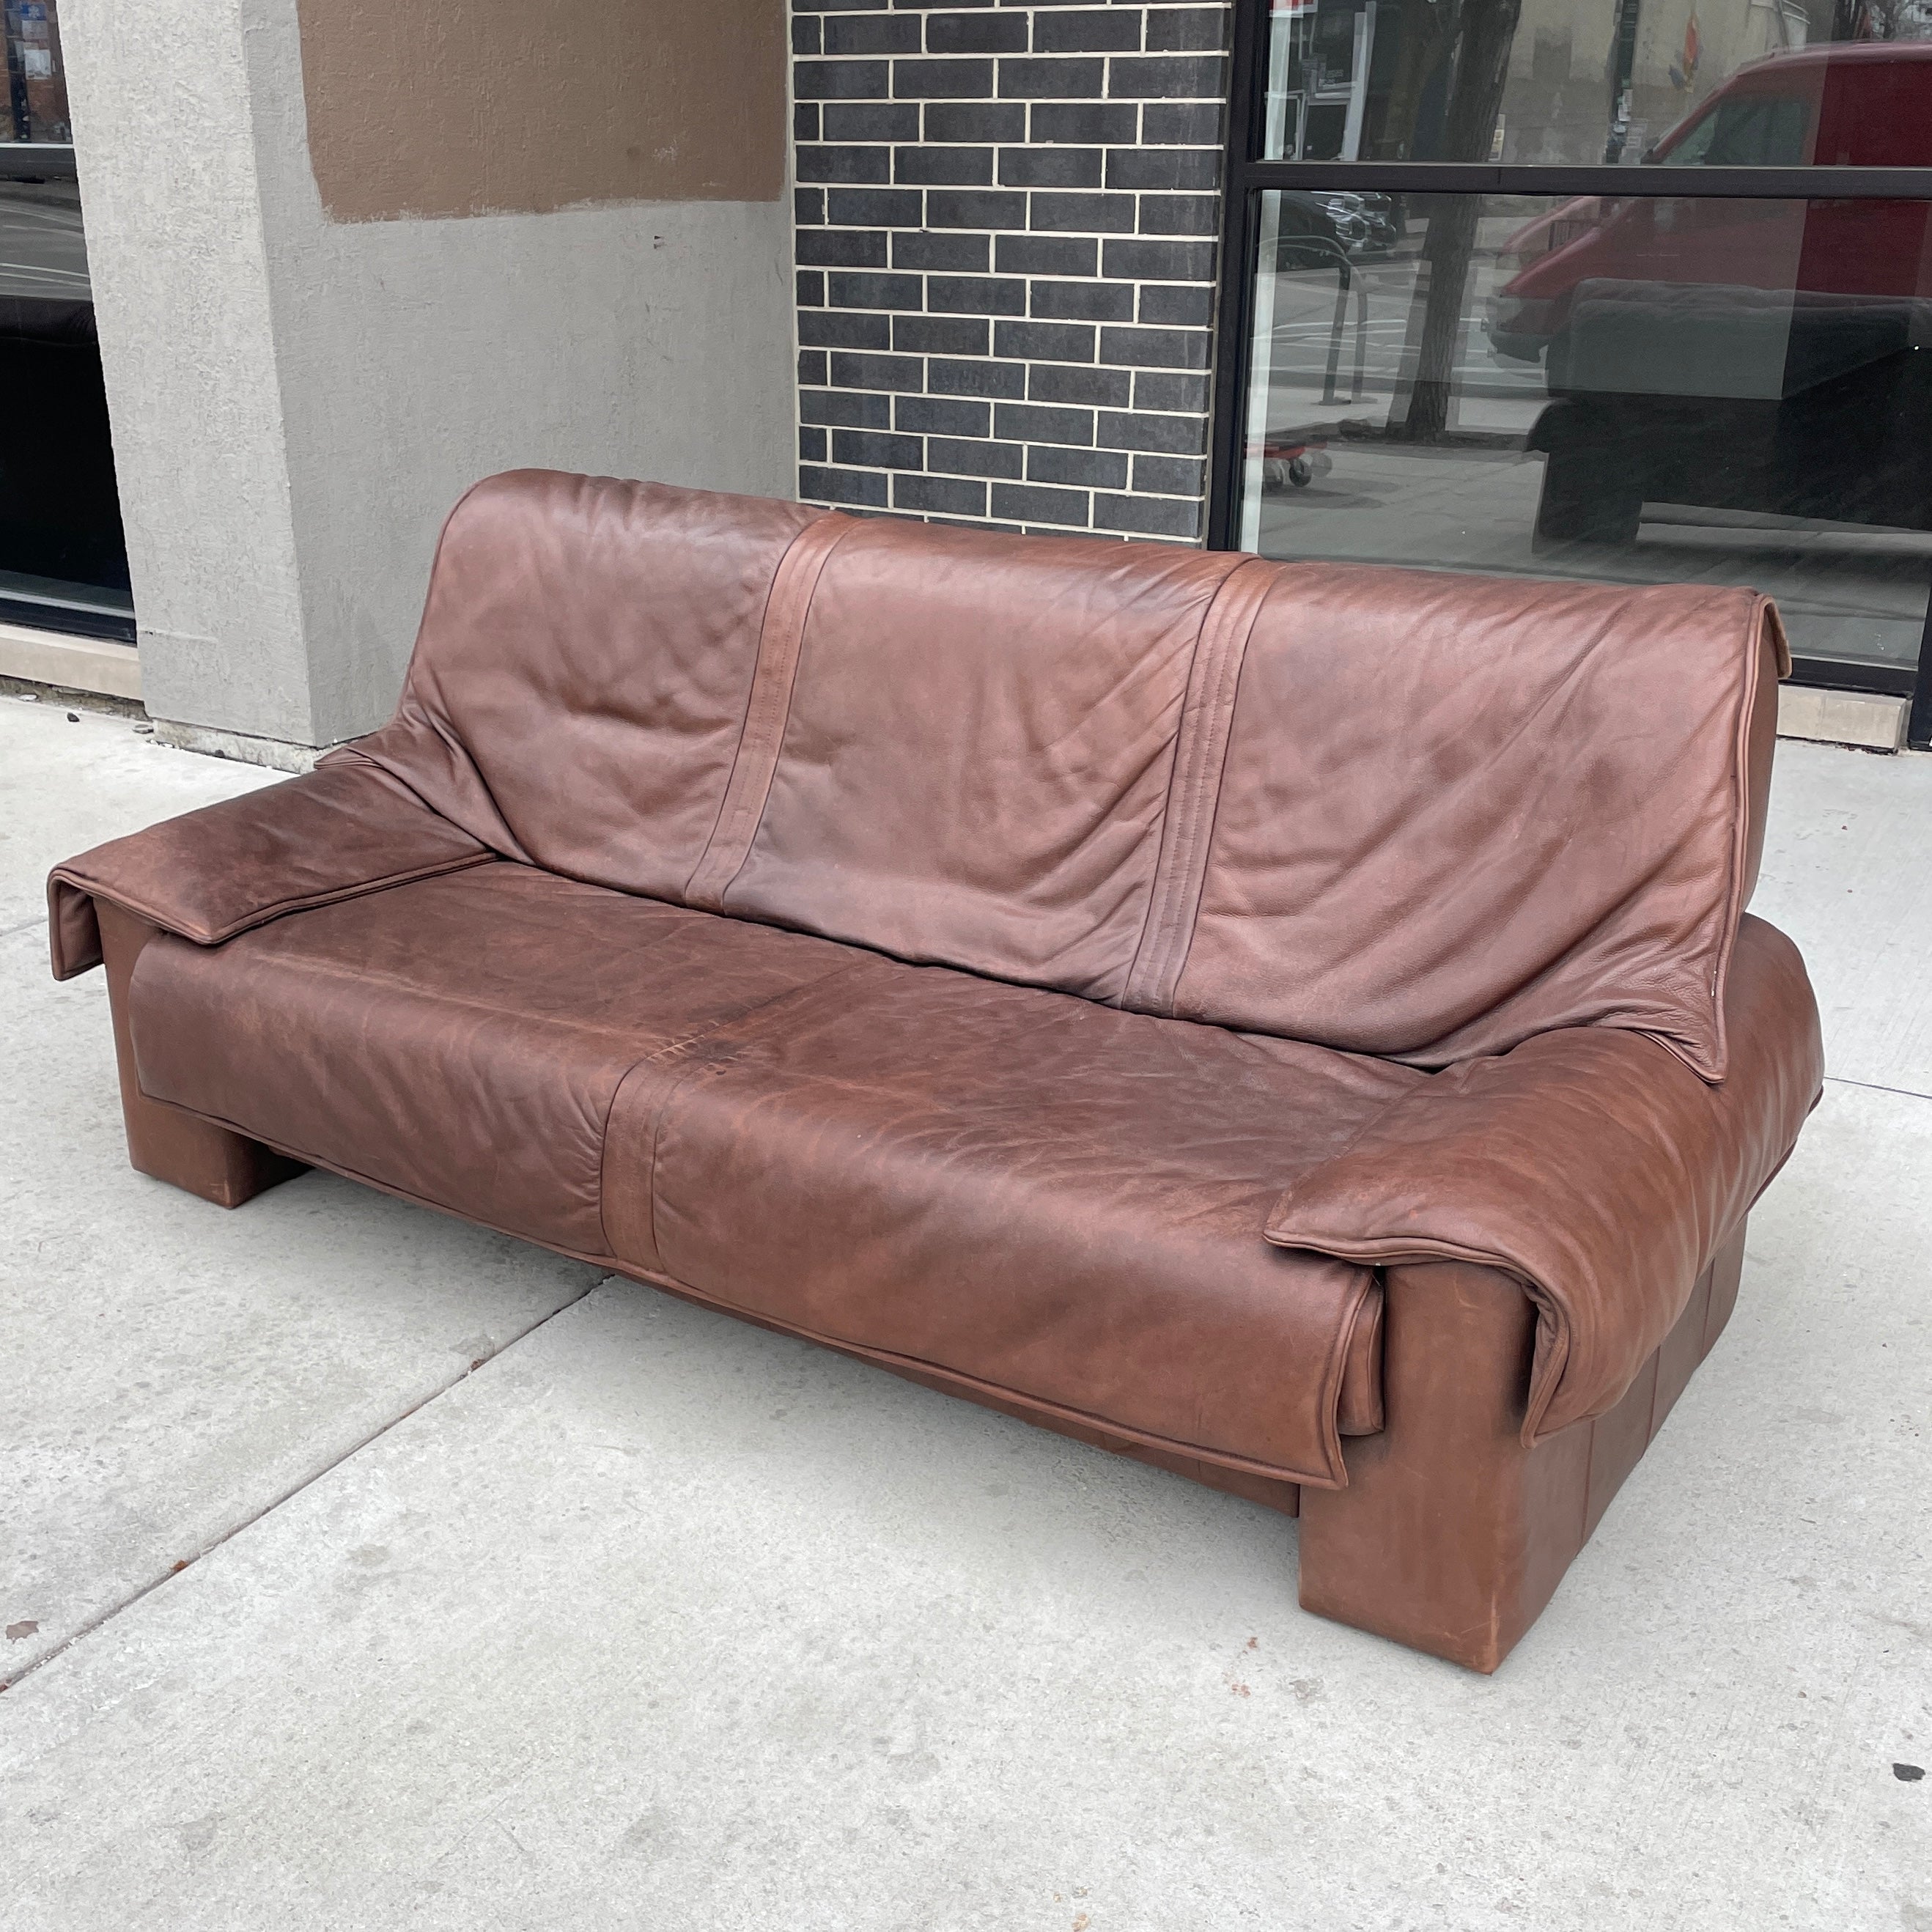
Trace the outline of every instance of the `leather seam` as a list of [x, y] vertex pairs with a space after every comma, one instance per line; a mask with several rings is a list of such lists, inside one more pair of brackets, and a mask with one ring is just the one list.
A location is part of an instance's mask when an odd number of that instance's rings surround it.
[[500, 855], [487, 848], [476, 854], [356, 882], [333, 890], [279, 900], [218, 926], [204, 926], [200, 932], [185, 930], [178, 918], [148, 905], [127, 892], [92, 884], [66, 868], [56, 868], [51, 877], [93, 898], [104, 899], [147, 921], [172, 935], [202, 946], [213, 946], [292, 914], [323, 908], [395, 887], [499, 861]]
[[756, 660], [739, 742], [711, 836], [686, 882], [684, 898], [688, 905], [717, 911], [749, 854], [764, 812], [782, 752], [813, 598], [830, 554], [859, 526], [857, 520], [831, 512], [801, 530], [779, 560], [764, 614]]
[[1162, 806], [1160, 838], [1145, 909], [1122, 997], [1122, 1005], [1132, 1006], [1136, 974], [1152, 942], [1161, 911], [1162, 881], [1168, 871], [1172, 827], [1175, 821], [1178, 800], [1183, 785], [1185, 748], [1204, 638], [1216, 601], [1228, 581], [1250, 558], [1238, 559], [1216, 581], [1204, 609], [1190, 653], [1188, 674], [1183, 688], [1181, 704], [1172, 742], [1172, 761]]
[[[661, 1132], [671, 1103], [692, 1074], [705, 1064], [689, 1058], [694, 1052], [722, 1034], [767, 1016], [773, 1009], [806, 999], [826, 985], [856, 970], [862, 962], [844, 960], [810, 980], [776, 992], [748, 1007], [697, 1028], [640, 1057], [627, 1068], [615, 1084], [606, 1111], [598, 1159], [598, 1221], [607, 1245], [616, 1254], [605, 1216], [604, 1166], [609, 1154], [610, 1125], [620, 1096], [633, 1078], [650, 1070], [668, 1069], [684, 1062], [650, 1106], [650, 1116], [636, 1137], [649, 1151], [645, 1162], [648, 1194], [642, 1216], [648, 1225], [652, 1252], [656, 1253], [656, 1154]], [[757, 1040], [757, 1031], [736, 1043], [725, 1059], [715, 1064], [726, 1067]]]
[[[1192, 833], [1198, 857], [1190, 860], [1187, 898], [1184, 913], [1176, 922], [1172, 968], [1166, 975], [1162, 1010], [1168, 1017], [1174, 1015], [1175, 996], [1191, 949], [1214, 826], [1218, 814], [1240, 674], [1253, 629], [1274, 584], [1262, 593], [1228, 650], [1221, 676], [1226, 691], [1223, 713], [1216, 728], [1219, 752], [1214, 760], [1210, 796], [1207, 796]], [[1204, 772], [1202, 781], [1204, 795], [1208, 793], [1208, 782]]]
[[647, 1114], [636, 1138], [640, 1150], [638, 1164], [639, 1219], [644, 1230], [644, 1243], [652, 1260], [662, 1263], [657, 1244], [656, 1154], [661, 1128], [672, 1100], [704, 1063], [689, 1057], [689, 1050], [697, 1041], [684, 1041], [633, 1064], [616, 1084], [607, 1114], [598, 1163], [598, 1223], [608, 1250], [614, 1257], [622, 1252], [611, 1233], [605, 1212], [610, 1191], [606, 1184], [605, 1170], [610, 1150], [610, 1126], [619, 1098], [634, 1076], [660, 1076], [662, 1089], [648, 1104]]
[[1137, 1010], [1171, 1016], [1175, 989], [1191, 940], [1192, 918], [1198, 907], [1228, 743], [1240, 669], [1255, 622], [1278, 577], [1274, 567], [1259, 558], [1247, 558], [1223, 576], [1202, 616], [1175, 741], [1173, 770], [1147, 922], [1130, 973], [1124, 1004]]

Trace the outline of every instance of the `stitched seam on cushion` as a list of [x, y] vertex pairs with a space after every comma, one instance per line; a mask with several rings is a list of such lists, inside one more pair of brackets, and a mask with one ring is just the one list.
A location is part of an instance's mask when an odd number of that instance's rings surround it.
[[1162, 801], [1160, 838], [1142, 922], [1121, 998], [1122, 1006], [1133, 1008], [1138, 975], [1158, 928], [1162, 902], [1162, 883], [1171, 868], [1172, 842], [1176, 834], [1178, 806], [1184, 786], [1184, 751], [1190, 736], [1189, 724], [1198, 703], [1202, 663], [1202, 644], [1219, 596], [1229, 579], [1250, 559], [1238, 560], [1217, 580], [1205, 606], [1190, 654], [1189, 668], [1173, 740], [1168, 784]]
[[1276, 571], [1266, 586], [1253, 591], [1254, 603], [1244, 622], [1239, 622], [1222, 668], [1222, 692], [1214, 734], [1211, 778], [1203, 770], [1204, 803], [1194, 825], [1195, 852], [1186, 876], [1186, 898], [1176, 920], [1172, 960], [1163, 976], [1161, 1011], [1172, 1016], [1179, 981], [1191, 947], [1225, 775], [1227, 753], [1231, 742], [1234, 710], [1246, 652], [1260, 613], [1280, 574]]
[[1129, 979], [1125, 1004], [1162, 1012], [1172, 1006], [1162, 996], [1180, 891], [1192, 861], [1203, 775], [1214, 734], [1215, 706], [1221, 682], [1220, 674], [1229, 628], [1225, 622], [1232, 585], [1250, 566], [1239, 564], [1222, 579], [1204, 614], [1190, 670], [1189, 686], [1174, 745], [1174, 766], [1148, 924]]
[[614, 1088], [606, 1113], [598, 1162], [598, 1221], [607, 1249], [614, 1256], [625, 1252], [612, 1233], [608, 1208], [611, 1192], [606, 1178], [610, 1152], [610, 1130], [619, 1100], [634, 1081], [656, 1081], [658, 1091], [643, 1103], [645, 1119], [634, 1141], [639, 1153], [634, 1180], [638, 1196], [634, 1215], [646, 1264], [662, 1264], [656, 1241], [656, 1157], [658, 1131], [670, 1100], [703, 1063], [683, 1057], [680, 1046], [645, 1058], [628, 1069]]
[[1276, 578], [1274, 568], [1257, 558], [1240, 563], [1222, 579], [1202, 619], [1176, 740], [1174, 771], [1148, 922], [1130, 976], [1123, 1003], [1138, 1010], [1169, 1015], [1193, 908], [1198, 904], [1207, 846], [1207, 802], [1210, 790], [1216, 799], [1228, 742], [1233, 691], [1254, 621]]
[[711, 838], [686, 886], [685, 898], [692, 906], [716, 911], [746, 860], [764, 813], [782, 748], [811, 604], [830, 554], [859, 526], [856, 520], [832, 512], [808, 524], [788, 546], [778, 566], [763, 620], [755, 667], [738, 747]]
[[[607, 1244], [616, 1254], [604, 1216], [604, 1165], [609, 1150], [610, 1124], [619, 1098], [632, 1078], [648, 1069], [668, 1067], [724, 1031], [769, 1016], [774, 1009], [797, 1003], [865, 963], [847, 959], [802, 982], [784, 989], [735, 1012], [717, 1018], [640, 1056], [628, 1067], [614, 1086], [606, 1112], [600, 1145], [598, 1216]], [[643, 1218], [649, 1228], [651, 1252], [656, 1254], [656, 1152], [661, 1130], [672, 1100], [698, 1064], [693, 1062], [681, 1069], [650, 1105], [650, 1118], [637, 1137], [648, 1151], [646, 1163], [649, 1197], [644, 1204]], [[738, 1043], [731, 1057], [755, 1042], [756, 1034]]]
[[106, 900], [140, 916], [172, 935], [204, 946], [213, 946], [289, 914], [324, 907], [399, 886], [500, 860], [500, 855], [487, 848], [476, 854], [352, 884], [330, 891], [280, 900], [219, 927], [205, 927], [206, 938], [200, 932], [185, 930], [169, 915], [124, 892], [92, 884], [64, 868], [56, 868], [52, 876], [91, 897]]
[[687, 895], [706, 856], [718, 839], [744, 749], [744, 741], [762, 668], [764, 640], [781, 584], [785, 579], [784, 565], [802, 537], [834, 512], [814, 518], [795, 534], [779, 559], [760, 614], [759, 650], [754, 653], [752, 676], [746, 693], [744, 713], [740, 722], [740, 738], [734, 749], [732, 766], [720, 797], [712, 826], [700, 855], [698, 863], [686, 883]]

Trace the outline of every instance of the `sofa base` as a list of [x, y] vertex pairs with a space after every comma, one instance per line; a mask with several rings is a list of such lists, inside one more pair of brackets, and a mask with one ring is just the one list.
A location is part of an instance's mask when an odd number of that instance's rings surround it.
[[1307, 1610], [1478, 1671], [1492, 1672], [1534, 1622], [1730, 1316], [1738, 1290], [1745, 1237], [1742, 1222], [1719, 1250], [1676, 1325], [1615, 1408], [1526, 1449], [1521, 1438], [1535, 1326], [1534, 1311], [1518, 1284], [1497, 1270], [1458, 1262], [1391, 1268], [1385, 1272], [1384, 1431], [1344, 1444], [1349, 1484], [1341, 1490], [1305, 1490], [1301, 1499], [1299, 1602]]
[[224, 1208], [235, 1208], [260, 1192], [304, 1171], [305, 1164], [185, 1110], [149, 1098], [140, 1090], [128, 1015], [130, 981], [141, 951], [160, 928], [112, 903], [101, 899], [95, 903], [110, 998], [129, 1158], [135, 1169]]

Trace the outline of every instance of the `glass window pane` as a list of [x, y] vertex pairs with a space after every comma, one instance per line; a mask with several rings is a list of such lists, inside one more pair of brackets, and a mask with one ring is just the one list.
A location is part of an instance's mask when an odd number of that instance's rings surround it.
[[1454, 161], [1533, 165], [1654, 163], [1688, 166], [1932, 166], [1932, 10], [1914, 0], [1273, 0], [1268, 23], [1262, 158], [1310, 160]]
[[132, 606], [77, 185], [70, 179], [0, 181], [0, 392], [7, 400], [0, 416], [0, 620], [132, 640]]
[[8, 88], [5, 114], [0, 116], [0, 141], [69, 144], [72, 140], [56, 0], [0, 0], [0, 23], [3, 23]]
[[1287, 191], [1262, 195], [1238, 541], [1262, 554], [1630, 582], [1698, 580], [1755, 586], [1780, 600], [1796, 652], [1816, 658], [1909, 668], [1917, 662], [1932, 575], [1932, 203], [1916, 201], [1405, 196], [1375, 213], [1396, 238], [1384, 244], [1351, 235], [1318, 196]]

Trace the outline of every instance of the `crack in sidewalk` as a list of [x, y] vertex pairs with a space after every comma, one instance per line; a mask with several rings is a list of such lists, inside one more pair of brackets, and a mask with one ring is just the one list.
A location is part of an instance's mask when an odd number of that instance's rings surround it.
[[76, 1642], [98, 1630], [252, 1526], [261, 1521], [438, 1400], [442, 1398], [607, 1283], [626, 1278], [610, 1271], [600, 1274], [580, 1292], [514, 1334], [489, 1354], [473, 1358], [460, 1372], [208, 1540], [202, 1546], [83, 1622], [43, 1655], [22, 1667], [16, 1675], [0, 1680], [0, 1694], [15, 1688], [57, 1659]]

